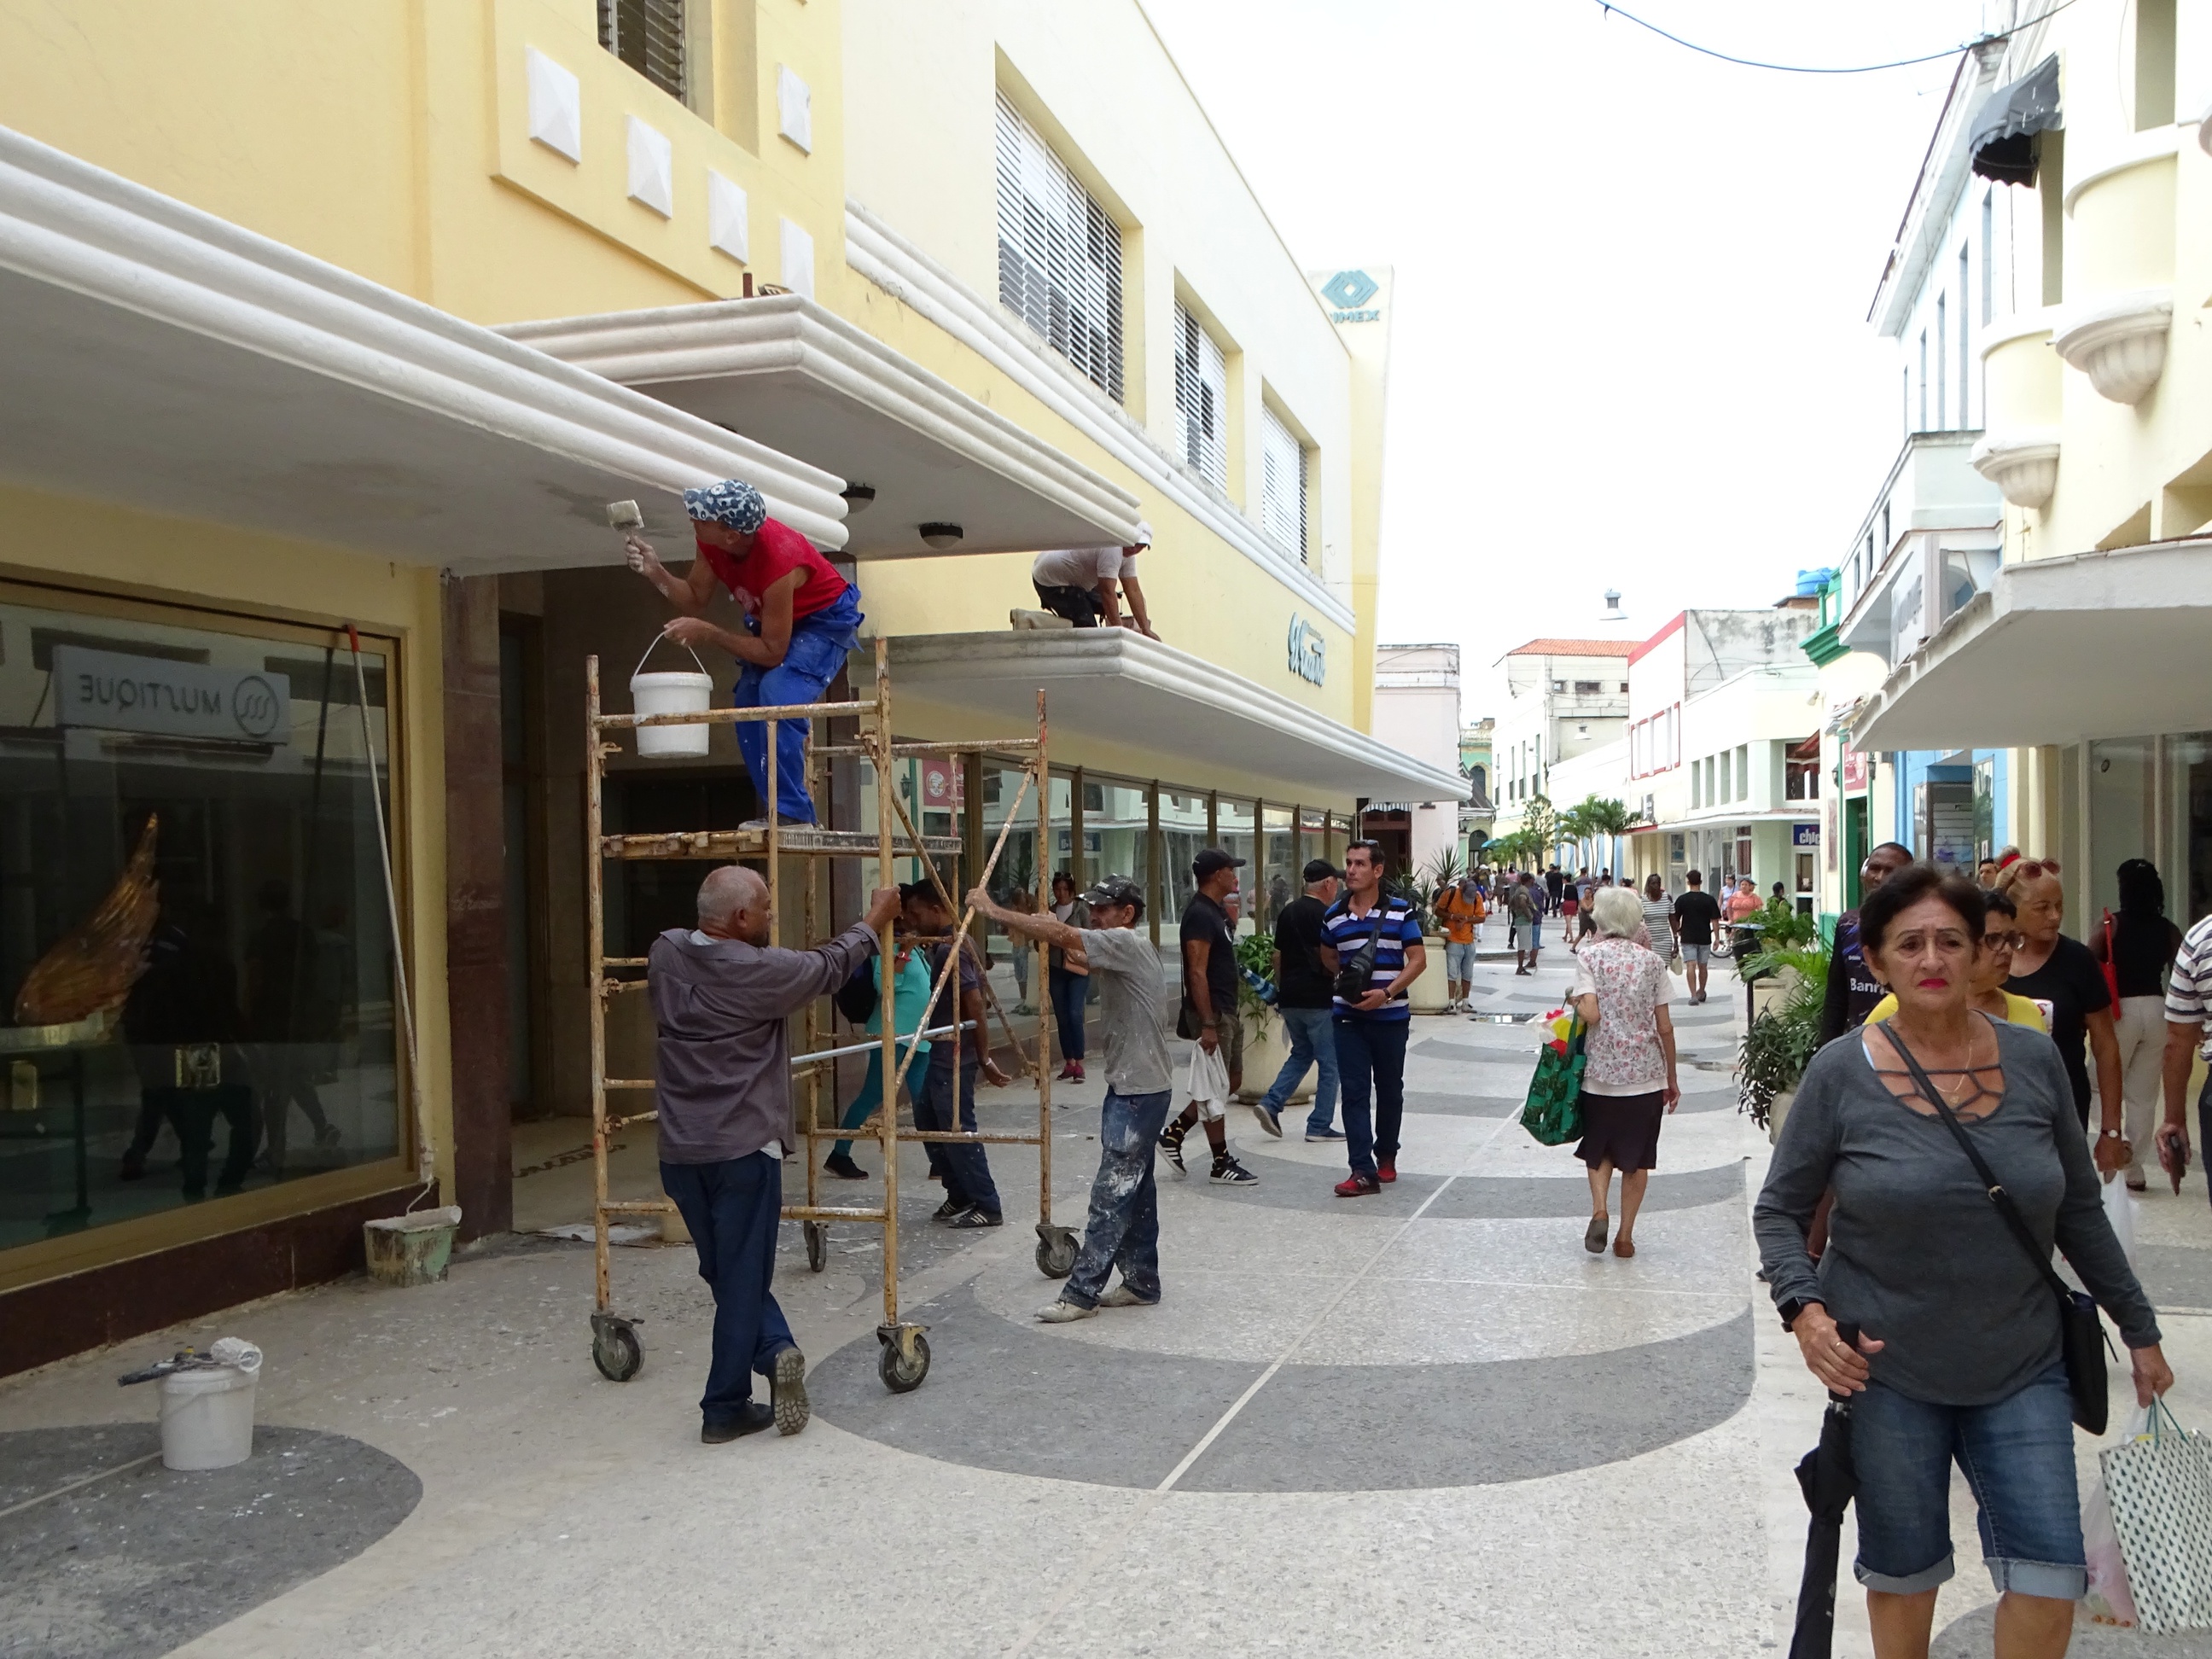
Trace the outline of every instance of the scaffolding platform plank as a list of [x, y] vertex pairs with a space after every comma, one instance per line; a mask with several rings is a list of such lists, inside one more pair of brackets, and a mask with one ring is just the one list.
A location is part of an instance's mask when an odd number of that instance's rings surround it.
[[[767, 834], [763, 830], [608, 835], [599, 837], [603, 858], [617, 860], [717, 860], [768, 856]], [[810, 827], [781, 826], [777, 834], [777, 851], [783, 855], [855, 856], [873, 859], [878, 855], [879, 838], [874, 832], [832, 830]], [[894, 857], [958, 855], [962, 843], [957, 836], [923, 836], [919, 855], [911, 837], [894, 836], [892, 845]]]

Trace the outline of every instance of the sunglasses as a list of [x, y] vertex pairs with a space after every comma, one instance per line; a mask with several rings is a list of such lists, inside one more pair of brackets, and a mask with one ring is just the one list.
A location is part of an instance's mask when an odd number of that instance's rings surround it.
[[1985, 933], [1983, 939], [1984, 946], [1992, 951], [2010, 952], [2018, 951], [2025, 942], [2024, 936], [2016, 931], [2015, 932]]

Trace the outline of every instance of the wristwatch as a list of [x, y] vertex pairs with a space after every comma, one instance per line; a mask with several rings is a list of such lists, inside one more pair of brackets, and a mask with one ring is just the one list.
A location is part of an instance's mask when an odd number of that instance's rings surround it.
[[1809, 1303], [1795, 1297], [1785, 1300], [1778, 1305], [1778, 1312], [1785, 1332], [1792, 1331], [1796, 1321], [1808, 1307], [1826, 1305], [1816, 1302]]

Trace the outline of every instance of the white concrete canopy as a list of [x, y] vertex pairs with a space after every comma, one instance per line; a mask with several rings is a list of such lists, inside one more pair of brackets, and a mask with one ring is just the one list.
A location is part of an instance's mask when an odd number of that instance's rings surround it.
[[[501, 331], [511, 337], [874, 489], [874, 501], [848, 520], [847, 555], [861, 560], [1133, 544], [1140, 516], [1137, 498], [809, 299], [789, 294], [514, 325]], [[945, 550], [926, 545], [920, 527], [931, 522], [959, 525], [962, 539]]]
[[1895, 669], [1861, 710], [1853, 727], [1852, 746], [1867, 751], [2037, 745], [2212, 727], [2212, 675], [2203, 665], [2212, 631], [2212, 538], [2011, 564]]
[[604, 515], [608, 499], [637, 498], [651, 525], [682, 526], [681, 489], [734, 474], [758, 484], [775, 514], [830, 550], [843, 544], [842, 479], [0, 127], [0, 477], [33, 488], [356, 548], [465, 574], [614, 562], [622, 550]]
[[1404, 802], [1457, 802], [1468, 797], [1468, 782], [1197, 657], [1123, 628], [895, 636], [889, 647], [897, 693], [994, 717], [1016, 732], [1035, 720], [1036, 691], [1046, 691], [1051, 730], [1121, 744], [1142, 744], [1176, 756], [1186, 782], [1203, 780], [1212, 766], [1282, 781], [1288, 800], [1304, 790]]

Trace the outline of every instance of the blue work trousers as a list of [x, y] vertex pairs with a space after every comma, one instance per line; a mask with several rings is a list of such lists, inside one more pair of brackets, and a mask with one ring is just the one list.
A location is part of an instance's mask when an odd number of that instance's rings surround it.
[[1155, 1150], [1172, 1103], [1173, 1090], [1126, 1097], [1109, 1088], [1102, 1109], [1100, 1164], [1091, 1193], [1086, 1229], [1077, 1260], [1060, 1298], [1080, 1307], [1095, 1307], [1116, 1266], [1132, 1292], [1149, 1302], [1161, 1297]]
[[751, 1400], [751, 1374], [771, 1375], [775, 1355], [797, 1345], [771, 1290], [781, 1204], [781, 1161], [764, 1150], [743, 1158], [699, 1164], [660, 1163], [664, 1191], [674, 1200], [696, 1244], [701, 1277], [708, 1284], [716, 1304], [708, 1383], [700, 1402], [702, 1419], [708, 1424], [728, 1423]]
[[[830, 607], [795, 623], [782, 663], [773, 668], [743, 663], [732, 694], [733, 708], [780, 707], [818, 702], [844, 665], [863, 617], [858, 605], [858, 588], [850, 586]], [[806, 720], [797, 719], [777, 721], [776, 812], [806, 823], [816, 823], [815, 809], [805, 783]], [[737, 724], [736, 738], [764, 816], [768, 810], [766, 722]]]
[[1261, 1103], [1273, 1113], [1282, 1113], [1310, 1066], [1317, 1069], [1315, 1097], [1307, 1122], [1308, 1133], [1320, 1133], [1332, 1128], [1340, 1084], [1336, 1045], [1332, 1030], [1332, 1013], [1328, 1008], [1279, 1008], [1291, 1052]]
[[1403, 1113], [1403, 1073], [1410, 1018], [1371, 1019], [1339, 1015], [1334, 1020], [1333, 1028], [1350, 1169], [1353, 1174], [1375, 1177], [1378, 1161], [1395, 1163]]

